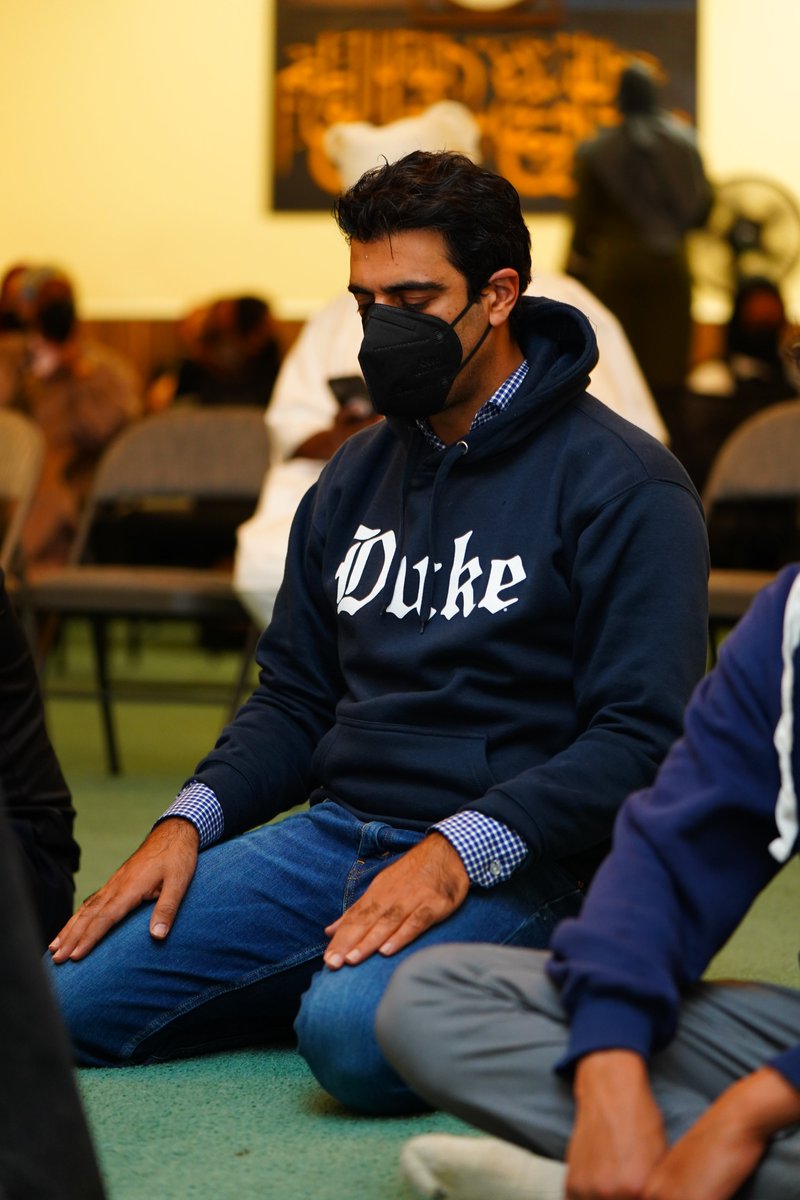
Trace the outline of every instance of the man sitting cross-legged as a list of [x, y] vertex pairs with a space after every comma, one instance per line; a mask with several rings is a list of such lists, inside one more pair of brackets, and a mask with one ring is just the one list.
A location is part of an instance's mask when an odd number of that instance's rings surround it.
[[400, 968], [378, 1012], [379, 1039], [389, 1059], [417, 1093], [504, 1140], [445, 1137], [419, 1137], [405, 1147], [402, 1162], [421, 1194], [441, 1200], [597, 1200], [789, 1200], [800, 1193], [800, 991], [758, 983], [699, 982], [709, 961], [738, 925], [757, 894], [798, 850], [798, 785], [800, 778], [800, 567], [794, 566], [763, 592], [723, 646], [718, 667], [700, 684], [687, 711], [684, 736], [668, 755], [652, 787], [630, 797], [619, 813], [611, 854], [598, 872], [579, 918], [561, 923], [552, 940], [552, 954], [497, 947], [448, 947], [420, 953]]

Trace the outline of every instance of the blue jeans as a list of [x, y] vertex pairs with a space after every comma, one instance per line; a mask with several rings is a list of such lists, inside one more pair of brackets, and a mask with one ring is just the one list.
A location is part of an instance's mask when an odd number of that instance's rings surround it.
[[357, 966], [331, 971], [323, 967], [324, 928], [361, 896], [377, 873], [418, 842], [422, 835], [378, 822], [363, 823], [336, 803], [328, 802], [208, 849], [199, 856], [197, 870], [168, 938], [160, 943], [149, 936], [150, 904], [129, 915], [83, 960], [52, 967], [54, 985], [80, 1064], [103, 1066], [164, 1061], [173, 1057], [267, 1040], [294, 1022], [300, 1051], [323, 1086], [346, 1105], [370, 1112], [406, 1112], [424, 1107], [386, 1063], [373, 1033], [375, 1011], [396, 965], [416, 949], [446, 942], [487, 942], [544, 948], [558, 919], [576, 913], [581, 898], [570, 875], [554, 863], [518, 870], [509, 882], [490, 890], [472, 888], [460, 910], [391, 959], [377, 954]]

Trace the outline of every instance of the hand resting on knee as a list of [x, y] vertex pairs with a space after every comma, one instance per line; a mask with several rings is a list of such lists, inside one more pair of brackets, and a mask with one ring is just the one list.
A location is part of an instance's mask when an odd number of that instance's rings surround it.
[[81, 959], [125, 916], [147, 900], [156, 900], [150, 923], [150, 934], [160, 940], [167, 936], [195, 871], [199, 850], [199, 836], [195, 827], [186, 819], [175, 817], [166, 820], [156, 826], [137, 850], [111, 877], [102, 887], [85, 901], [49, 946], [54, 963]]

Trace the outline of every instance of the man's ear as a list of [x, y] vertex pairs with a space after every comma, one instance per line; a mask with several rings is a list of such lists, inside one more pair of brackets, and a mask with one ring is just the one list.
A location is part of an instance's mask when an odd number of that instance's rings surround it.
[[520, 293], [518, 272], [512, 268], [503, 268], [493, 273], [480, 294], [489, 299], [488, 320], [494, 326], [498, 326], [507, 321]]

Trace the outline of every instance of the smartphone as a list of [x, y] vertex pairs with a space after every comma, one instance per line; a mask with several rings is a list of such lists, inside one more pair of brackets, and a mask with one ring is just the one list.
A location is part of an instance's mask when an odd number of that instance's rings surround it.
[[365, 418], [372, 415], [374, 411], [364, 379], [359, 375], [328, 378], [328, 384], [341, 408], [347, 410], [347, 415], [356, 418]]

